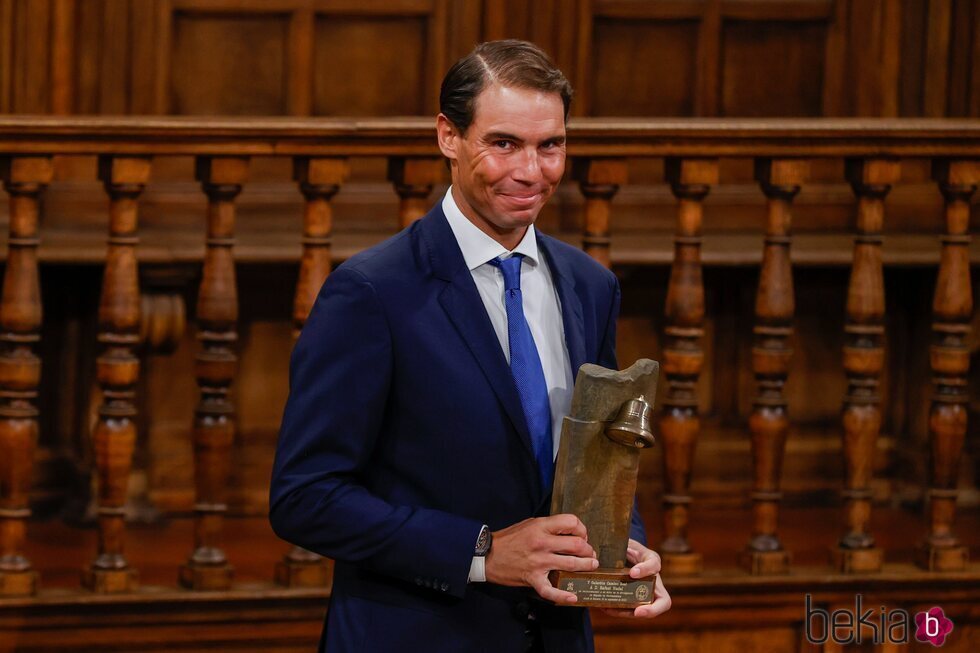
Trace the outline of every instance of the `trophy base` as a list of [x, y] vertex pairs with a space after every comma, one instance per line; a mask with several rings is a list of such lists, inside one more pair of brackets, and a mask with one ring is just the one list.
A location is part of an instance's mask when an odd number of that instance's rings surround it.
[[579, 599], [574, 605], [578, 607], [617, 608], [632, 608], [653, 603], [653, 591], [656, 575], [636, 579], [629, 577], [629, 571], [625, 569], [598, 569], [592, 572], [551, 571], [549, 579], [554, 587], [575, 594]]
[[831, 562], [834, 568], [843, 573], [857, 573], [878, 572], [882, 569], [883, 557], [883, 551], [876, 547], [856, 549], [852, 549], [836, 546], [831, 549]]
[[952, 571], [962, 571], [966, 569], [969, 555], [967, 547], [963, 546], [941, 547], [931, 545], [924, 541], [915, 549], [915, 562], [921, 568], [931, 571], [943, 572]]

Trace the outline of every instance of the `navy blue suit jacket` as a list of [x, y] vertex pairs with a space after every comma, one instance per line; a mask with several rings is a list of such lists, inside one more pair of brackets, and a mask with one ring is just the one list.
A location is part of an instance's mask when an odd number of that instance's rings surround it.
[[[280, 433], [271, 486], [270, 517], [275, 532], [284, 539], [337, 561], [323, 644], [331, 653], [404, 650], [491, 652], [522, 650], [526, 611], [533, 604], [548, 651], [592, 651], [591, 631], [586, 610], [535, 603], [533, 590], [467, 582], [475, 541], [484, 522], [495, 531], [530, 517], [548, 514], [550, 488], [541, 488], [518, 392], [485, 308], [440, 206], [394, 237], [349, 259], [331, 274], [321, 290], [291, 357], [289, 396]], [[568, 353], [574, 370], [587, 361], [615, 369], [615, 324], [620, 303], [617, 278], [582, 252], [538, 232], [538, 244], [557, 284]], [[633, 537], [643, 540], [642, 524], [634, 517]]]

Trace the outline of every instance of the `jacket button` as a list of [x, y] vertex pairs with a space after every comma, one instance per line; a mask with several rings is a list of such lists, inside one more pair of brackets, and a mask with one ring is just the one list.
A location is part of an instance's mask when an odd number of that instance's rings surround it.
[[443, 582], [440, 587], [441, 591], [446, 592], [449, 590], [449, 586], [448, 582]]

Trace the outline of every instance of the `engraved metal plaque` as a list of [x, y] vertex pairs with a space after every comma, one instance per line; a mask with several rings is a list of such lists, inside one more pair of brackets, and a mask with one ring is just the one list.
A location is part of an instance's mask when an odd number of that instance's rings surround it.
[[631, 579], [627, 572], [601, 571], [591, 573], [553, 572], [550, 576], [553, 585], [559, 589], [573, 593], [579, 598], [575, 605], [593, 607], [616, 608], [630, 608], [651, 603], [653, 599], [653, 591], [655, 576], [639, 579]]

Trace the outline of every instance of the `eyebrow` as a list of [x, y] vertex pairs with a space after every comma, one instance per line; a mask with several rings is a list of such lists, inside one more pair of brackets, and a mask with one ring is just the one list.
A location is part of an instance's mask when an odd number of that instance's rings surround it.
[[[523, 142], [525, 140], [515, 135], [504, 132], [489, 132], [483, 136], [484, 140], [489, 142], [499, 140], [509, 140], [517, 142]], [[566, 139], [565, 135], [557, 134], [550, 137], [543, 139], [542, 143], [554, 142], [555, 143], [564, 143]]]

